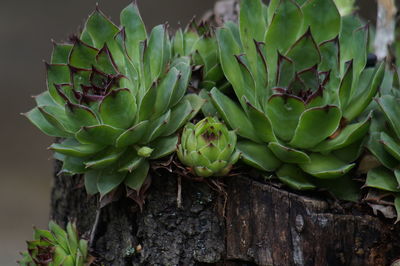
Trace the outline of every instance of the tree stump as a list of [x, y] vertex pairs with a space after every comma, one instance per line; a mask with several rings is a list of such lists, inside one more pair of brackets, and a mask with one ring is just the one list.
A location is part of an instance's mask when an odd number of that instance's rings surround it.
[[64, 226], [69, 219], [76, 220], [80, 232], [88, 236], [96, 221], [97, 225], [92, 245], [92, 253], [105, 265], [283, 265], [387, 265], [394, 261], [400, 253], [399, 228], [388, 221], [363, 213], [345, 214], [331, 208], [329, 203], [317, 197], [313, 198], [292, 193], [267, 183], [253, 180], [248, 177], [228, 177], [224, 180], [226, 187], [227, 198], [205, 183], [182, 179], [182, 207], [177, 206], [178, 177], [164, 170], [159, 170], [159, 176], [154, 176], [143, 211], [139, 211], [134, 201], [124, 198], [101, 209], [98, 219], [96, 219], [97, 197], [88, 198], [82, 184], [82, 178], [78, 176], [55, 176], [55, 184], [52, 195], [52, 218]]

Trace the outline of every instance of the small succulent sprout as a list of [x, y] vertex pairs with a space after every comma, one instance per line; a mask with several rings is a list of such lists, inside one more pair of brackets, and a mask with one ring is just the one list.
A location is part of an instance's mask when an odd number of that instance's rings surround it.
[[89, 17], [80, 37], [73, 37], [71, 43], [61, 44], [55, 43], [51, 63], [47, 64], [47, 91], [36, 97], [37, 107], [26, 114], [29, 120], [42, 131], [48, 135], [63, 138], [59, 143], [55, 143], [49, 148], [55, 152], [55, 157], [63, 162], [61, 173], [72, 174], [84, 174], [86, 191], [90, 194], [100, 193], [102, 196], [109, 193], [121, 184], [138, 191], [146, 179], [149, 168], [149, 160], [161, 158], [174, 152], [178, 141], [176, 132], [199, 111], [204, 101], [197, 94], [186, 95], [191, 74], [190, 59], [186, 57], [172, 58], [172, 45], [165, 25], [156, 26], [148, 36], [136, 5], [132, 3], [122, 11], [120, 16], [121, 26], [115, 26], [98, 8]]
[[34, 229], [34, 241], [27, 241], [28, 251], [20, 254], [24, 257], [17, 263], [22, 266], [34, 266], [38, 265], [61, 266], [80, 266], [89, 265], [88, 242], [83, 239], [79, 239], [79, 237], [76, 226], [74, 223], [69, 222], [65, 231], [58, 225], [52, 221], [49, 222], [49, 231], [46, 230]]
[[[219, 44], [221, 65], [227, 79], [231, 84], [236, 95], [237, 102], [226, 96], [216, 88], [212, 89], [211, 96], [213, 103], [225, 121], [243, 139], [238, 142], [237, 149], [241, 152], [244, 162], [263, 171], [276, 171], [279, 179], [287, 185], [295, 189], [310, 189], [321, 187], [337, 191], [332, 184], [343, 184], [342, 180], [348, 180], [348, 186], [355, 185], [347, 174], [354, 167], [370, 124], [370, 117], [366, 111], [383, 80], [385, 64], [381, 63], [374, 68], [366, 68], [368, 41], [368, 26], [354, 25], [345, 29], [341, 29], [342, 19], [333, 0], [295, 1], [289, 0], [271, 1], [268, 7], [258, 0], [242, 0], [240, 5], [239, 24], [225, 26], [217, 31], [217, 39]], [[341, 194], [341, 198], [355, 200], [358, 196], [351, 194], [345, 195]]]
[[225, 124], [221, 123], [217, 118], [211, 117], [207, 117], [195, 125], [189, 122], [184, 128], [181, 138], [181, 142], [178, 146], [177, 153], [180, 161], [191, 169], [194, 174], [201, 177], [220, 176], [224, 176], [228, 174], [233, 166], [240, 157], [240, 153], [236, 149], [236, 145], [237, 137], [235, 131], [229, 131]]

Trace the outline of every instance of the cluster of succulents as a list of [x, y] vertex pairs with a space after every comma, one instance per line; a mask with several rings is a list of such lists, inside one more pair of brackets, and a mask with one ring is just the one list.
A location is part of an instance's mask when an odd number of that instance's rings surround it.
[[59, 225], [51, 221], [49, 224], [49, 231], [46, 230], [34, 229], [34, 241], [27, 241], [28, 251], [21, 254], [23, 257], [18, 263], [22, 266], [34, 266], [38, 265], [59, 266], [80, 266], [89, 265], [88, 247], [88, 243], [85, 239], [80, 239], [75, 224], [70, 222], [67, 224], [66, 231], [62, 229]]
[[171, 38], [165, 25], [156, 26], [148, 35], [135, 4], [129, 6], [121, 12], [121, 27], [116, 26], [98, 10], [90, 16], [81, 35], [68, 44], [55, 44], [51, 62], [47, 67], [47, 91], [35, 98], [38, 106], [26, 115], [38, 128], [48, 135], [61, 139], [50, 147], [55, 153], [55, 158], [63, 162], [62, 173], [73, 174], [84, 174], [86, 191], [90, 194], [106, 195], [122, 184], [138, 192], [148, 176], [151, 162], [177, 152], [177, 158], [195, 175], [202, 177], [226, 176], [239, 159], [248, 165], [263, 172], [273, 173], [281, 183], [295, 190], [324, 189], [344, 200], [358, 201], [362, 187], [353, 180], [359, 175], [356, 170], [366, 146], [383, 166], [370, 170], [365, 186], [387, 190], [396, 196], [396, 204], [400, 206], [400, 120], [399, 97], [395, 90], [373, 101], [383, 83], [393, 85], [394, 74], [388, 83], [385, 63], [370, 64], [368, 60], [369, 42], [369, 26], [353, 15], [355, 1], [325, 0], [271, 0], [267, 6], [260, 0], [241, 0], [239, 22], [229, 22], [216, 30], [205, 22], [198, 24], [192, 21], [185, 30], [178, 30]]

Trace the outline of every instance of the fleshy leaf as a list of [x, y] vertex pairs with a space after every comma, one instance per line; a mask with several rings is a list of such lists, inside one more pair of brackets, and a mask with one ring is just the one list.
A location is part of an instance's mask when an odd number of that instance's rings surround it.
[[326, 179], [336, 178], [344, 175], [352, 169], [355, 165], [355, 163], [349, 164], [343, 162], [332, 155], [325, 155], [314, 153], [309, 155], [311, 161], [310, 163], [300, 164], [300, 167], [307, 173], [311, 175], [319, 178]]
[[149, 122], [150, 121], [146, 120], [135, 125], [127, 130], [117, 138], [116, 143], [116, 147], [123, 147], [135, 144], [140, 141], [147, 130], [147, 129]]
[[302, 6], [302, 10], [304, 14], [304, 23], [303, 30], [310, 26], [313, 35], [317, 43], [321, 43], [323, 41], [329, 40], [335, 37], [339, 34], [341, 27], [341, 17], [336, 5], [333, 0], [309, 0]]
[[259, 144], [249, 141], [239, 141], [237, 144], [237, 150], [241, 153], [243, 161], [247, 164], [258, 169], [265, 171], [273, 171], [279, 167], [281, 163], [274, 155], [269, 149], [266, 144]]
[[362, 138], [368, 133], [369, 128], [371, 120], [371, 117], [369, 117], [364, 121], [349, 125], [340, 131], [339, 135], [332, 139], [325, 140], [319, 144], [311, 150], [318, 152], [329, 152], [333, 150], [337, 150], [348, 146]]
[[193, 111], [191, 104], [186, 100], [185, 100], [179, 104], [173, 109], [171, 111], [171, 117], [167, 125], [166, 126], [162, 135], [165, 136], [169, 136], [173, 134], [187, 122], [190, 116]]
[[66, 44], [62, 43], [60, 44], [53, 42], [53, 50], [51, 58], [51, 64], [67, 64], [68, 62], [69, 55], [71, 51], [73, 46], [70, 44]]
[[82, 144], [73, 139], [67, 139], [61, 143], [57, 143], [50, 145], [50, 149], [62, 154], [63, 154], [76, 157], [86, 157], [97, 153], [103, 149], [104, 149], [104, 146], [97, 144]]
[[116, 128], [108, 125], [102, 124], [103, 125], [98, 125], [86, 127], [82, 127], [76, 134], [75, 136], [78, 141], [85, 144], [92, 143], [97, 143], [107, 145], [114, 145], [116, 140], [124, 131], [121, 129]]
[[87, 31], [91, 37], [96, 48], [102, 48], [105, 43], [110, 42], [119, 30], [119, 28], [115, 25], [97, 8], [90, 16], [86, 23], [85, 27]]
[[394, 192], [400, 192], [400, 189], [398, 188], [398, 184], [394, 175], [392, 171], [384, 167], [379, 167], [373, 169], [368, 172], [366, 183], [366, 186], [384, 190]]
[[100, 123], [99, 122], [94, 112], [86, 106], [69, 103], [65, 105], [65, 112], [68, 118], [71, 123], [72, 129], [76, 133], [81, 127], [98, 125]]
[[397, 136], [400, 136], [400, 107], [399, 100], [397, 99], [393, 96], [389, 95], [385, 95], [378, 99], [377, 100], [378, 105], [385, 115], [386, 119], [391, 127], [395, 132]]
[[211, 92], [211, 98], [215, 106], [226, 123], [228, 123], [232, 129], [237, 129], [237, 134], [245, 138], [258, 142], [259, 138], [256, 136], [255, 131], [251, 123], [245, 114], [240, 107], [229, 98], [220, 92], [218, 89], [214, 88]]
[[178, 143], [178, 137], [175, 135], [167, 137], [161, 138], [160, 138], [150, 144], [150, 145], [154, 150], [151, 155], [150, 159], [158, 159], [166, 156], [174, 152]]
[[380, 142], [381, 138], [381, 132], [371, 132], [370, 135], [367, 145], [368, 150], [386, 167], [392, 169], [399, 165], [399, 162], [388, 153], [385, 149], [382, 143]]
[[339, 108], [335, 106], [328, 105], [324, 107], [317, 107], [306, 110], [301, 116], [293, 138], [290, 143], [292, 146], [305, 149], [312, 148], [325, 139], [333, 134], [337, 129], [339, 125], [341, 118], [341, 112]]
[[[265, 37], [267, 63], [268, 61], [269, 80], [274, 80], [276, 76], [276, 64], [278, 57], [277, 51], [284, 55], [298, 37], [303, 23], [303, 15], [299, 6], [293, 0], [286, 0], [284, 1], [273, 1], [269, 7], [269, 15], [272, 19]], [[272, 11], [272, 6], [276, 6], [276, 10]]]
[[99, 108], [100, 117], [105, 124], [118, 128], [128, 128], [132, 125], [136, 115], [137, 108], [135, 98], [129, 90], [130, 89], [118, 89], [110, 92], [102, 101]]
[[56, 127], [49, 123], [37, 107], [36, 107], [24, 115], [38, 128], [44, 133], [50, 136], [57, 137], [68, 137], [72, 134], [67, 132], [66, 131]]
[[250, 120], [254, 127], [254, 129], [259, 138], [263, 141], [267, 143], [269, 142], [273, 142], [277, 140], [274, 133], [270, 119], [262, 112], [257, 109], [249, 103], [248, 104], [248, 108], [247, 110], [248, 116]]
[[386, 151], [390, 153], [393, 157], [400, 161], [400, 144], [394, 139], [386, 133], [385, 132], [381, 132], [381, 142], [383, 145]]
[[139, 166], [138, 168], [131, 173], [126, 176], [125, 183], [128, 187], [136, 191], [139, 191], [140, 189], [147, 177], [149, 169], [149, 165], [148, 161], [144, 160]]
[[105, 171], [100, 171], [102, 172], [98, 175], [97, 182], [97, 188], [101, 195], [105, 195], [110, 192], [114, 189], [118, 187], [124, 180], [126, 176], [125, 172]]
[[277, 172], [276, 173], [280, 181], [281, 181], [288, 186], [296, 190], [308, 190], [316, 188], [316, 187], [310, 180], [310, 179], [301, 169], [294, 165], [288, 164], [284, 164], [286, 165], [281, 166]]
[[294, 134], [299, 122], [299, 119], [305, 110], [305, 106], [304, 102], [300, 99], [293, 96], [276, 94], [276, 95], [271, 96], [266, 105], [265, 110], [267, 116], [271, 121], [273, 130], [277, 137], [285, 141], [289, 141], [293, 138]]
[[94, 171], [88, 171], [84, 176], [84, 180], [86, 192], [90, 195], [93, 195], [99, 192], [97, 185], [99, 176], [103, 173], [102, 172], [97, 170], [92, 170]]
[[310, 162], [310, 159], [308, 155], [302, 151], [287, 147], [277, 142], [272, 142], [268, 144], [269, 149], [272, 151], [277, 158], [286, 163], [293, 163], [297, 164], [306, 163]]

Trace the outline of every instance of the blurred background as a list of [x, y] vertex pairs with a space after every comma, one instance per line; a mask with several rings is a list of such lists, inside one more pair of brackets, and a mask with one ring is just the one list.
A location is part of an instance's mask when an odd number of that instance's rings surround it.
[[[67, 40], [69, 35], [76, 32], [88, 16], [94, 9], [96, 2], [99, 2], [100, 8], [118, 24], [120, 10], [131, 2], [127, 0], [100, 1], [92, 0], [71, 0], [67, 1], [59, 0], [0, 0], [0, 141], [0, 266], [15, 265], [19, 252], [26, 249], [25, 241], [32, 238], [32, 226], [46, 228], [49, 216], [49, 206], [53, 169], [50, 152], [45, 149], [52, 143], [52, 138], [45, 136], [19, 114], [33, 108], [34, 102], [30, 96], [36, 95], [45, 90], [45, 69], [42, 60], [49, 60], [52, 49], [51, 38], [57, 41]], [[137, 0], [143, 18], [148, 29], [153, 26], [168, 21], [172, 28], [177, 28], [178, 22], [185, 26], [194, 15], [200, 17], [207, 10], [213, 7], [215, 0]], [[375, 15], [375, 0], [360, 0], [360, 6], [365, 17], [371, 18], [372, 22]]]

